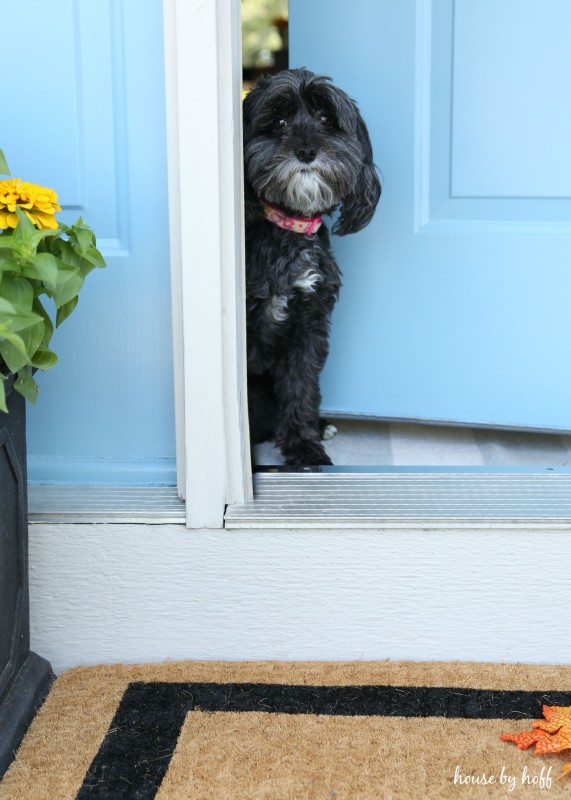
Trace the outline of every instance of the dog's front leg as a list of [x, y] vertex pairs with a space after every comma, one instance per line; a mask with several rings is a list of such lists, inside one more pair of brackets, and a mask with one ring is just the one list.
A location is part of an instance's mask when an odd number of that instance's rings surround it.
[[319, 377], [327, 352], [327, 340], [322, 341], [305, 342], [303, 347], [292, 347], [281, 361], [274, 373], [275, 387], [278, 409], [275, 440], [288, 465], [314, 465], [333, 464], [322, 446], [319, 425], [319, 410], [321, 398], [319, 386]]

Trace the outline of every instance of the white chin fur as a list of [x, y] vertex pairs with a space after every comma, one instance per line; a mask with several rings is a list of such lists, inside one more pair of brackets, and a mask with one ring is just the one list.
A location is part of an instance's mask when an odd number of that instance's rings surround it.
[[276, 182], [279, 186], [283, 187], [280, 198], [274, 201], [282, 204], [289, 208], [307, 216], [329, 209], [337, 204], [338, 199], [329, 185], [313, 165], [309, 166], [302, 166], [298, 161], [293, 164], [289, 162], [284, 164], [279, 171], [279, 176]]

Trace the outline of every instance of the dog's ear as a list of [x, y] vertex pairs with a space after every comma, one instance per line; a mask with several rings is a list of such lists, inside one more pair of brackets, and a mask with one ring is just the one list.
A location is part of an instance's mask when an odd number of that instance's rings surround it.
[[355, 190], [343, 199], [340, 216], [333, 227], [333, 233], [341, 236], [357, 232], [363, 228], [370, 222], [381, 195], [381, 184], [373, 160], [372, 146], [366, 126], [355, 104], [353, 103], [354, 111], [356, 115], [356, 135], [361, 145], [363, 156], [362, 166], [355, 186]]
[[257, 221], [263, 217], [263, 211], [262, 206], [251, 186], [248, 180], [245, 177], [244, 182], [244, 222], [246, 226]]
[[251, 133], [251, 126], [253, 121], [257, 115], [260, 104], [263, 98], [264, 90], [267, 86], [270, 80], [269, 76], [262, 75], [257, 81], [254, 87], [245, 95], [242, 103], [243, 115], [243, 123], [244, 137], [247, 138]]
[[[258, 80], [255, 87], [249, 91], [244, 98], [242, 105], [243, 127], [243, 138], [244, 144], [249, 140], [252, 134], [252, 125], [255, 118], [261, 101], [263, 96], [263, 90], [266, 86], [269, 79], [265, 76], [261, 76]], [[261, 204], [249, 182], [246, 174], [244, 174], [244, 213], [246, 225], [259, 219], [263, 214]]]

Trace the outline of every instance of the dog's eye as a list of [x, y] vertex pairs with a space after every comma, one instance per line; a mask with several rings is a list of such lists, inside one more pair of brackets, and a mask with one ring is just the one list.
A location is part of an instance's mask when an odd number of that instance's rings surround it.
[[276, 127], [279, 128], [285, 128], [287, 125], [287, 121], [285, 118], [281, 117], [277, 119], [276, 123]]
[[333, 122], [332, 118], [330, 115], [323, 112], [318, 113], [318, 121], [323, 125], [327, 127], [331, 126]]

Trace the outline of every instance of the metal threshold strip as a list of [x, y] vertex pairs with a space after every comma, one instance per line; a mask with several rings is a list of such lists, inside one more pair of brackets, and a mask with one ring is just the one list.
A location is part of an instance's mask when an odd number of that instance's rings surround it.
[[30, 523], [102, 523], [185, 524], [185, 503], [178, 498], [176, 487], [136, 486], [98, 486], [90, 485], [58, 486], [29, 484], [28, 489], [28, 517]]
[[348, 468], [322, 468], [307, 473], [272, 470], [254, 474], [254, 500], [244, 505], [229, 505], [224, 523], [227, 529], [310, 528], [395, 528], [524, 527], [571, 528], [571, 470], [566, 468], [500, 469], [492, 471], [484, 468], [381, 468], [354, 469]]

